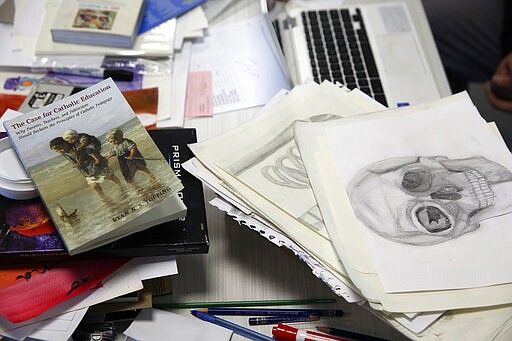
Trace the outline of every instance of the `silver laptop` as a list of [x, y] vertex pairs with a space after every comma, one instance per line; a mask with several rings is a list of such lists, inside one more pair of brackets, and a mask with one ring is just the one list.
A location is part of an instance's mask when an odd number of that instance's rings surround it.
[[324, 80], [341, 83], [351, 89], [358, 88], [386, 106], [390, 107], [427, 102], [451, 94], [420, 0], [367, 0], [365, 1], [346, 1], [341, 5], [329, 8], [308, 7], [304, 8], [290, 6], [283, 12], [276, 16], [273, 22], [292, 84], [299, 84], [312, 80], [319, 83]]

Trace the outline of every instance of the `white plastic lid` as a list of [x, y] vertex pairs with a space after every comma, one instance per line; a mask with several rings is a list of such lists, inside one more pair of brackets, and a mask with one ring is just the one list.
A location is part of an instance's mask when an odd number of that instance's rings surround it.
[[0, 194], [9, 198], [19, 200], [37, 197], [38, 193], [36, 187], [24, 168], [20, 160], [12, 146], [9, 138], [0, 139]]

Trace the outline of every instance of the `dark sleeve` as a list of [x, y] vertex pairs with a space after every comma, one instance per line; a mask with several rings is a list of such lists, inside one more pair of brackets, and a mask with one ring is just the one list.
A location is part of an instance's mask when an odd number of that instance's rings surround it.
[[87, 142], [86, 144], [92, 144], [94, 147], [96, 152], [100, 152], [101, 148], [101, 141], [96, 137], [95, 136], [84, 133], [79, 135], [85, 137]]
[[505, 9], [504, 24], [504, 28], [502, 36], [503, 48], [503, 54], [505, 55], [512, 51], [512, 1], [508, 0], [505, 0], [504, 3]]

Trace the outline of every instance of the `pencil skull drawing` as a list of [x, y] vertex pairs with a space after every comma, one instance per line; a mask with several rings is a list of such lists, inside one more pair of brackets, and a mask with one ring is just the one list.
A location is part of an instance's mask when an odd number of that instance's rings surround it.
[[390, 240], [413, 245], [433, 245], [456, 238], [464, 234], [478, 229], [483, 220], [512, 212], [512, 173], [504, 167], [483, 157], [474, 157], [463, 159], [452, 159], [442, 156], [428, 157], [400, 157], [386, 159], [372, 164], [359, 171], [349, 184], [348, 193], [356, 215], [361, 222], [378, 234]]

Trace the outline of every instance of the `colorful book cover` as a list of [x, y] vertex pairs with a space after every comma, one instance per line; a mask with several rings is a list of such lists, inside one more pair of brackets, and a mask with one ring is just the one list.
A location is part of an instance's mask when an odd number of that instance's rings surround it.
[[69, 256], [43, 204], [39, 198], [27, 200], [14, 200], [0, 196], [0, 264], [33, 262], [38, 261], [60, 261], [74, 259], [83, 259], [117, 257], [133, 257], [207, 253], [209, 249], [209, 240], [204, 202], [204, 196], [202, 182], [181, 168], [181, 164], [194, 157], [187, 144], [197, 142], [195, 128], [173, 128], [165, 129], [149, 130], [150, 135], [185, 188], [177, 193], [187, 207], [187, 216], [182, 218], [162, 223], [145, 230], [120, 239], [114, 242], [75, 256]]
[[186, 214], [186, 208], [177, 194], [184, 187], [111, 78], [82, 91], [46, 106], [4, 122], [4, 126], [21, 161], [36, 185], [40, 195], [70, 255], [80, 253], [116, 240], [122, 237], [145, 229], [168, 220], [178, 219]]
[[53, 41], [66, 43], [111, 46], [123, 48], [131, 48], [139, 31], [145, 11], [145, 0], [113, 1], [105, 1], [91, 0], [85, 1], [71, 0], [67, 0], [62, 2], [52, 27], [51, 32]]

